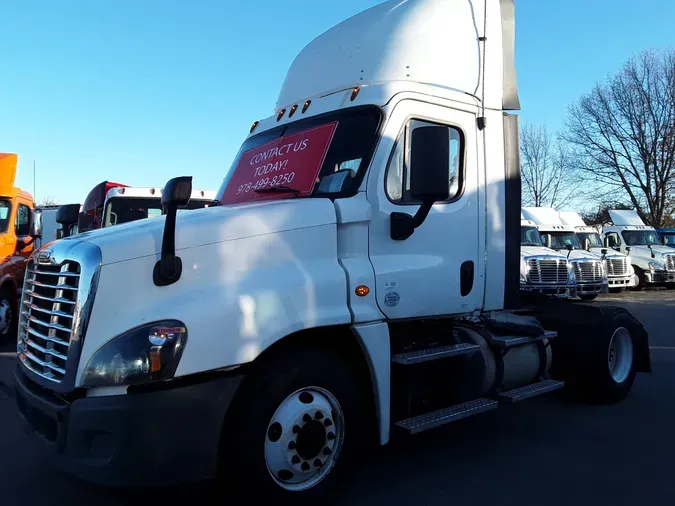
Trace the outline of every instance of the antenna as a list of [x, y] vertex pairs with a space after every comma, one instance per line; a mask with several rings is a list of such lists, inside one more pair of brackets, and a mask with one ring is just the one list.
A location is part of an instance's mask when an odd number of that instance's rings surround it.
[[36, 170], [35, 159], [33, 159], [33, 198], [35, 203], [37, 201], [36, 194]]

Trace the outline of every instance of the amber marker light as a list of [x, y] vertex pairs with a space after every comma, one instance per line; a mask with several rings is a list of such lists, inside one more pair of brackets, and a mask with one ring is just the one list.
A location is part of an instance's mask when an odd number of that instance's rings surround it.
[[368, 287], [364, 285], [360, 285], [356, 287], [355, 291], [356, 295], [360, 297], [364, 297], [368, 295], [370, 291], [369, 287]]

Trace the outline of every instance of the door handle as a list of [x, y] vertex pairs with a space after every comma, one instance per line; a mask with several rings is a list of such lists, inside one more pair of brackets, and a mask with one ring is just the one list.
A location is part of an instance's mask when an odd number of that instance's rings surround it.
[[462, 298], [470, 294], [473, 288], [474, 280], [474, 261], [466, 261], [461, 265], [460, 272], [460, 291]]

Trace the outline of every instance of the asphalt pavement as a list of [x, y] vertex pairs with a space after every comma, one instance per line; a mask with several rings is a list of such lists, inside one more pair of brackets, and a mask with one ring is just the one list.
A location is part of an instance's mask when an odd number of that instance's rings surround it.
[[[621, 305], [631, 311], [649, 330], [654, 373], [639, 375], [630, 398], [622, 403], [611, 406], [582, 406], [563, 403], [557, 395], [546, 396], [465, 420], [441, 429], [395, 442], [365, 457], [361, 466], [344, 488], [336, 503], [347, 505], [447, 505], [460, 506], [498, 504], [502, 506], [556, 505], [675, 505], [675, 487], [672, 480], [675, 416], [675, 398], [672, 394], [675, 381], [675, 339], [672, 332], [675, 309], [675, 291], [646, 291], [604, 296], [595, 303]], [[15, 362], [11, 345], [0, 349], [0, 506], [91, 506], [137, 506], [151, 504], [212, 504], [210, 486], [203, 485], [160, 491], [117, 491], [89, 485], [58, 471], [39, 443], [23, 432], [13, 401], [12, 372]], [[220, 504], [238, 503], [222, 496]]]

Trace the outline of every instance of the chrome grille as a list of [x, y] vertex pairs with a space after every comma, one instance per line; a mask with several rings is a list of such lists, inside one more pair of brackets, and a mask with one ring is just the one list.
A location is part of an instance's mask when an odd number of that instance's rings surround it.
[[675, 255], [670, 255], [670, 254], [665, 256], [665, 266], [667, 271], [675, 271]]
[[527, 262], [529, 269], [528, 277], [530, 282], [536, 284], [566, 284], [568, 279], [568, 274], [567, 261], [564, 259], [537, 259], [529, 259]]
[[627, 276], [628, 274], [628, 263], [626, 257], [620, 257], [616, 258], [609, 258], [605, 260], [605, 264], [607, 271], [608, 277]]
[[577, 261], [573, 262], [573, 266], [576, 277], [577, 283], [591, 283], [600, 282], [602, 279], [602, 270], [600, 261]]
[[28, 265], [25, 277], [19, 323], [18, 348], [19, 357], [25, 366], [36, 374], [53, 382], [60, 383], [66, 374], [66, 366], [73, 328], [80, 277], [80, 264], [73, 261], [66, 261], [59, 265], [41, 264], [31, 260]]

